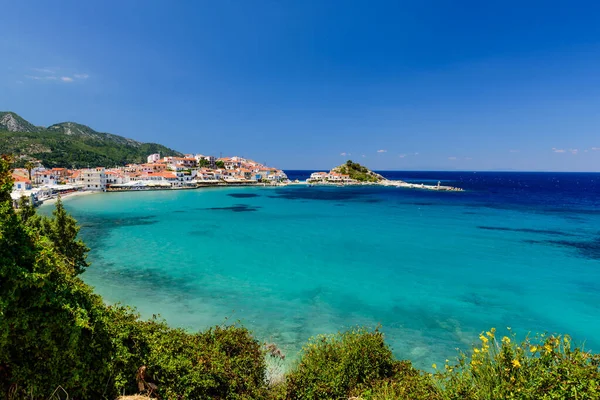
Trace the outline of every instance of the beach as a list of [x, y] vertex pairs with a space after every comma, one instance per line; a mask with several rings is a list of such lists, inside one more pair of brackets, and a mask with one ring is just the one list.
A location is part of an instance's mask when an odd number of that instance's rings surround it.
[[[77, 197], [86, 196], [103, 193], [104, 192], [98, 191], [75, 191], [77, 192], [73, 192], [63, 195], [61, 195], [61, 200], [66, 201], [64, 200], [69, 200]], [[50, 198], [43, 200], [43, 204], [46, 205], [54, 204], [56, 202], [57, 198], [58, 197], [52, 197], [54, 198]]]

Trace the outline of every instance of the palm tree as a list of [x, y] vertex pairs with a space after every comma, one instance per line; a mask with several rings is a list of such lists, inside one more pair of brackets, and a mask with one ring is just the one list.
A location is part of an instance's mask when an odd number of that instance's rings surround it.
[[30, 182], [31, 180], [31, 172], [34, 167], [35, 167], [34, 165], [31, 161], [27, 161], [24, 166], [27, 170], [28, 172]]

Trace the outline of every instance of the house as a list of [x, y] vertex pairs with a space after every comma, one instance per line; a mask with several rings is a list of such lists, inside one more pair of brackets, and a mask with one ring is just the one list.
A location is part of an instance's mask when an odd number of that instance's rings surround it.
[[255, 178], [252, 171], [248, 169], [242, 168], [239, 170], [239, 174], [243, 179], [250, 180]]
[[159, 172], [163, 171], [167, 169], [167, 164], [159, 162], [154, 162], [156, 163], [150, 163], [142, 164], [140, 165], [142, 172], [148, 173], [151, 172]]
[[70, 171], [66, 168], [52, 168], [51, 171], [55, 178], [57, 182], [65, 182], [70, 174]]
[[121, 184], [128, 183], [130, 180], [128, 175], [120, 171], [116, 171], [112, 170], [113, 171], [106, 171], [106, 184], [108, 185]]
[[215, 167], [216, 159], [214, 156], [206, 156], [201, 154], [197, 154], [193, 157], [196, 159], [198, 165], [200, 165], [201, 160], [205, 160], [208, 164], [208, 167], [212, 169], [216, 168]]
[[154, 153], [156, 154], [152, 154], [147, 157], [147, 163], [149, 164], [157, 162], [161, 161], [160, 160], [160, 153]]
[[53, 174], [52, 170], [41, 170], [34, 173], [34, 181], [36, 185], [40, 185], [49, 186], [57, 184], [57, 180], [55, 175]]
[[20, 175], [17, 175], [13, 174], [13, 191], [30, 190], [32, 187], [31, 181], [29, 179], [25, 178]]
[[241, 162], [239, 161], [239, 157], [235, 157], [229, 158], [230, 157], [226, 157], [224, 158], [220, 158], [216, 161], [222, 161], [226, 169], [231, 170], [237, 169], [241, 166]]
[[327, 172], [315, 172], [311, 174], [309, 180], [312, 181], [326, 181], [329, 175]]

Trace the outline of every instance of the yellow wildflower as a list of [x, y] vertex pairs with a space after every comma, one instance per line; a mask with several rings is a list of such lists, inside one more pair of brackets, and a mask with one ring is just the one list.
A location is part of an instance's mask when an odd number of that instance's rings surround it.
[[515, 359], [511, 361], [513, 362], [512, 363], [513, 367], [517, 368], [521, 367], [521, 366], [520, 362], [516, 359]]
[[433, 365], [432, 363], [432, 368], [435, 369], [437, 369], [437, 365], [434, 363]]
[[531, 346], [530, 349], [531, 352], [534, 353], [537, 351], [537, 347], [535, 346]]
[[487, 333], [486, 331], [486, 334], [489, 338], [493, 338], [494, 337], [494, 333], [492, 331], [488, 331]]
[[474, 352], [477, 353], [481, 352], [480, 351], [478, 348], [474, 348]]
[[483, 343], [487, 343], [488, 341], [488, 340], [482, 333], [479, 337], [480, 339]]
[[552, 346], [548, 344], [545, 344], [544, 347], [545, 351], [547, 354], [551, 352], [552, 352]]

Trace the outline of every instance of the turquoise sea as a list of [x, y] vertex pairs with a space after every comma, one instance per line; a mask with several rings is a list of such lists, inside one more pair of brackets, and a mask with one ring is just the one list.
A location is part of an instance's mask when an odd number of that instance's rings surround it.
[[[457, 355], [457, 348], [468, 350], [481, 331], [494, 327], [504, 332], [508, 326], [520, 335], [543, 331], [567, 333], [590, 349], [600, 352], [600, 174], [445, 173], [383, 172], [390, 178], [429, 183], [437, 181], [466, 188], [464, 193], [445, 193], [382, 187], [334, 187], [232, 188], [99, 194], [65, 199], [65, 207], [83, 224], [81, 235], [91, 248], [90, 259], [93, 264], [83, 276], [108, 302], [120, 302], [137, 307], [145, 318], [159, 313], [172, 325], [195, 330], [239, 320], [262, 340], [276, 342], [292, 360], [309, 337], [362, 325], [374, 327], [380, 324], [397, 357], [410, 359], [423, 369]], [[309, 171], [288, 172], [291, 178], [305, 178]]]

